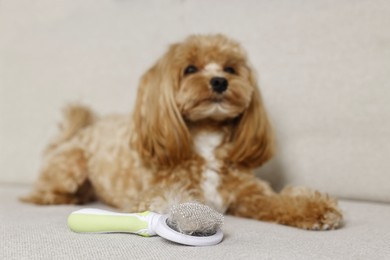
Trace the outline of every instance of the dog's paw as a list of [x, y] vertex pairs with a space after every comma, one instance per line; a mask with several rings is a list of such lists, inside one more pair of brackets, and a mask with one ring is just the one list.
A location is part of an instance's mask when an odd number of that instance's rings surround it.
[[19, 200], [26, 203], [30, 203], [40, 205], [47, 205], [66, 204], [81, 204], [78, 199], [78, 198], [71, 194], [57, 194], [53, 192], [34, 192], [29, 195], [25, 196], [19, 198]]
[[303, 224], [302, 228], [309, 230], [313, 230], [317, 231], [324, 230], [332, 230], [336, 229], [341, 226], [342, 220], [342, 215], [340, 211], [338, 210], [328, 210], [330, 211], [326, 212], [318, 217], [318, 218], [311, 221], [304, 221], [307, 222]]
[[301, 187], [289, 187], [282, 191], [282, 195], [290, 198], [294, 209], [293, 211], [296, 215], [291, 218], [292, 222], [287, 224], [289, 225], [308, 230], [332, 230], [341, 226], [343, 218], [342, 213], [339, 207], [336, 199], [309, 188]]

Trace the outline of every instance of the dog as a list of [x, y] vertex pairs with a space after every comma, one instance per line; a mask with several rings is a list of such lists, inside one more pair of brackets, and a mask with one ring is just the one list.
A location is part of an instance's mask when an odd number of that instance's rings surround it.
[[337, 204], [337, 200], [317, 191], [300, 187], [287, 187], [278, 194], [265, 182], [255, 176], [252, 170], [270, 160], [274, 153], [274, 135], [257, 85], [255, 73], [243, 49], [239, 43], [223, 35], [191, 35], [182, 42], [171, 45], [167, 51], [141, 78], [133, 115], [114, 115], [99, 117], [84, 105], [74, 104], [66, 108], [58, 136], [47, 146], [40, 175], [31, 194], [21, 200], [38, 204], [83, 204], [98, 199], [125, 212], [137, 212], [147, 210], [164, 213], [171, 204], [192, 201], [203, 202], [222, 213], [312, 230], [325, 230], [338, 228], [342, 220], [342, 214]]

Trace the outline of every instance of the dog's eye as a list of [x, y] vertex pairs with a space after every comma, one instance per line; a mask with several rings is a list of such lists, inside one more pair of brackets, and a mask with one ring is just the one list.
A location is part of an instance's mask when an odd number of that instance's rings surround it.
[[234, 68], [232, 67], [225, 67], [224, 70], [224, 72], [231, 74], [235, 74], [236, 72]]
[[184, 71], [184, 75], [192, 74], [197, 72], [198, 71], [197, 67], [196, 67], [193, 65], [189, 65], [189, 67], [188, 65]]

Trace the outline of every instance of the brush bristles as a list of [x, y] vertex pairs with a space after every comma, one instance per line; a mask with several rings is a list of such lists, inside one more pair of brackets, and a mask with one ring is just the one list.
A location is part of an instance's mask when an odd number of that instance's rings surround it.
[[189, 202], [172, 206], [168, 216], [167, 223], [170, 227], [179, 232], [185, 234], [195, 236], [209, 236], [214, 235], [217, 231], [223, 224], [223, 215], [208, 206], [199, 203], [193, 202]]

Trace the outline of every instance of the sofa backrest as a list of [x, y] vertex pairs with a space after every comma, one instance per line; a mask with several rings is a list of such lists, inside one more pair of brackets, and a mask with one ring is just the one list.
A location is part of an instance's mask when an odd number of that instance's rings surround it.
[[390, 169], [388, 160], [390, 153], [390, 2], [385, 0], [340, 1], [312, 0], [290, 1], [180, 1], [52, 1], [2, 0], [0, 9], [0, 182], [32, 183], [39, 169], [41, 150], [54, 131], [60, 108], [67, 102], [80, 101], [92, 106], [102, 113], [127, 112], [133, 107], [139, 77], [170, 44], [192, 33], [224, 33], [242, 42], [259, 74], [260, 87], [275, 130], [278, 143], [278, 156], [259, 171], [260, 176], [271, 181], [276, 188], [288, 184], [310, 186], [344, 198], [367, 199], [390, 202]]

